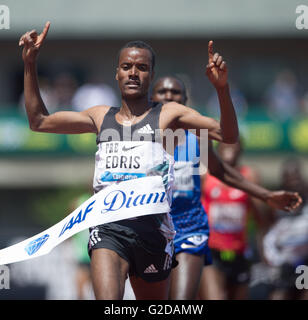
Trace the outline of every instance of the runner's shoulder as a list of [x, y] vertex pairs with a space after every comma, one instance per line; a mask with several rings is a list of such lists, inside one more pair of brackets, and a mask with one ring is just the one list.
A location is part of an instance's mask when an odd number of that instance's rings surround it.
[[168, 102], [162, 106], [162, 112], [163, 116], [172, 117], [177, 117], [181, 116], [185, 113], [190, 111], [192, 109], [184, 105], [180, 104], [176, 102]]
[[97, 132], [99, 132], [105, 116], [111, 107], [106, 105], [98, 105], [89, 108], [81, 112], [83, 113], [90, 117], [94, 122], [96, 126]]

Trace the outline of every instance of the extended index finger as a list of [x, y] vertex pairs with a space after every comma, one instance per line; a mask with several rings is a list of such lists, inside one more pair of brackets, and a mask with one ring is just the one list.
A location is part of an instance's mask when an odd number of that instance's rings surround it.
[[213, 60], [213, 54], [214, 56], [213, 49], [213, 42], [211, 39], [208, 44], [208, 54], [209, 62], [210, 64]]
[[41, 37], [41, 41], [45, 41], [44, 40], [46, 37], [50, 26], [50, 22], [48, 22], [50, 21], [46, 22], [45, 26], [41, 34], [42, 38]]

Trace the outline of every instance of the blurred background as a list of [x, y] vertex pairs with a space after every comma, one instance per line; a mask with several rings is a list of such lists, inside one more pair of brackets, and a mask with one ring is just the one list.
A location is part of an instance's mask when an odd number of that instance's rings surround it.
[[[279, 188], [282, 183], [282, 165], [288, 159], [293, 156], [301, 162], [301, 177], [308, 179], [308, 65], [307, 61], [308, 43], [308, 29], [297, 30], [295, 23], [300, 14], [296, 13], [296, 8], [304, 2], [295, 0], [262, 0], [256, 1], [226, 0], [213, 1], [203, 0], [163, 0], [149, 1], [95, 0], [13, 1], [1, 0], [0, 4], [9, 7], [9, 29], [0, 28], [0, 249], [40, 232], [69, 214], [81, 198], [91, 194], [91, 185], [94, 167], [95, 138], [92, 134], [64, 136], [30, 132], [25, 114], [23, 98], [23, 65], [18, 40], [22, 34], [33, 29], [41, 32], [46, 21], [52, 21], [48, 36], [39, 56], [38, 69], [42, 97], [49, 111], [68, 110], [79, 110], [98, 104], [121, 106], [115, 75], [118, 51], [127, 41], [140, 39], [149, 43], [157, 54], [156, 78], [169, 74], [179, 76], [185, 83], [189, 91], [189, 105], [203, 114], [215, 117], [219, 117], [216, 93], [205, 75], [208, 40], [214, 40], [214, 50], [222, 54], [228, 64], [231, 93], [240, 124], [240, 129], [244, 144], [244, 151], [241, 162], [254, 168], [259, 175], [260, 183], [269, 188]], [[89, 299], [94, 298], [88, 282], [87, 266], [88, 262], [84, 252], [79, 253], [76, 244], [80, 239], [72, 239], [67, 241], [47, 256], [30, 261], [11, 265], [11, 290], [0, 290], [0, 298], [76, 299], [81, 298]], [[260, 281], [256, 278], [251, 287], [251, 298], [268, 298], [268, 291], [252, 291]], [[255, 228], [252, 221], [250, 233], [253, 249]], [[260, 262], [259, 254], [254, 254], [255, 264]], [[0, 20], [5, 18], [0, 10]]]

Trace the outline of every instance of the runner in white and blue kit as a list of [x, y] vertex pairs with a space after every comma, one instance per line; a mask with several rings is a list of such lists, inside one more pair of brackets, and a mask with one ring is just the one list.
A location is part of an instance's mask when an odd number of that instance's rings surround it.
[[[95, 106], [81, 112], [61, 111], [50, 115], [40, 95], [36, 66], [38, 54], [50, 28], [50, 22], [47, 22], [41, 35], [33, 30], [21, 36], [19, 43], [23, 48], [25, 105], [30, 127], [33, 131], [64, 134], [93, 133], [97, 135], [98, 151], [96, 155], [96, 167], [93, 187], [95, 192], [102, 192], [108, 188], [117, 187], [116, 192], [127, 195], [123, 190], [127, 174], [134, 175], [134, 182], [138, 186], [135, 191], [130, 191], [128, 202], [132, 193], [140, 193], [133, 201], [148, 201], [143, 198], [142, 191], [146, 188], [152, 190], [149, 195], [167, 194], [173, 164], [170, 160], [170, 175], [167, 173], [168, 181], [164, 179], [165, 175], [155, 174], [162, 172], [165, 161], [174, 150], [167, 150], [164, 142], [140, 141], [135, 144], [119, 136], [117, 128], [133, 130], [142, 124], [137, 133], [152, 135], [152, 131], [157, 129], [166, 141], [164, 134], [179, 129], [195, 129], [199, 131], [207, 128], [210, 138], [229, 143], [237, 142], [238, 136], [238, 126], [227, 83], [227, 65], [222, 59], [214, 61], [213, 43], [211, 40], [208, 46], [209, 60], [206, 73], [212, 83], [216, 86], [221, 102], [221, 122], [202, 115], [189, 107], [172, 102], [160, 107], [155, 106], [150, 102], [149, 89], [154, 76], [155, 56], [153, 49], [143, 41], [132, 41], [123, 46], [119, 52], [115, 77], [118, 83], [121, 96], [121, 105], [117, 110], [105, 105]], [[121, 217], [113, 230], [107, 229], [112, 225], [107, 223], [99, 235], [100, 248], [94, 242], [91, 248], [91, 276], [96, 299], [123, 299], [125, 279], [129, 276], [137, 299], [168, 299], [171, 265], [173, 240], [164, 239], [164, 234], [174, 231], [165, 218], [169, 215], [170, 208], [165, 198], [158, 200], [166, 205], [160, 208], [160, 203], [152, 210], [144, 209], [144, 215], [131, 219], [130, 202], [121, 207]], [[154, 169], [156, 185], [149, 184], [145, 186], [143, 184], [150, 180], [147, 163], [140, 164], [149, 154], [145, 149], [148, 143], [160, 149], [160, 156], [156, 153], [152, 160], [158, 159]], [[145, 269], [140, 268], [144, 255], [148, 255], [149, 263]], [[167, 253], [171, 258], [161, 265], [156, 265], [156, 258], [165, 259]], [[158, 224], [149, 216], [153, 214], [161, 215]], [[105, 130], [112, 134], [111, 140], [105, 141]], [[150, 124], [141, 122], [155, 119], [155, 127]], [[114, 206], [115, 196], [108, 205]], [[138, 178], [138, 174], [146, 174], [146, 177]], [[150, 235], [146, 232], [146, 228], [152, 230]], [[142, 248], [142, 258], [138, 255]], [[142, 149], [145, 156], [141, 159]], [[153, 240], [160, 238], [159, 243]], [[157, 257], [151, 256], [154, 251]], [[169, 230], [165, 230], [168, 223]], [[127, 168], [132, 169], [128, 173]]]
[[[122, 47], [119, 53], [117, 67], [115, 74], [121, 96], [121, 106], [115, 111], [112, 107], [104, 105], [92, 107], [81, 112], [61, 111], [50, 115], [40, 95], [36, 67], [38, 54], [50, 28], [50, 22], [47, 22], [41, 35], [33, 30], [22, 35], [19, 41], [19, 46], [23, 47], [22, 56], [24, 63], [24, 81], [25, 103], [30, 128], [34, 131], [62, 134], [70, 134], [93, 133], [97, 135], [99, 147], [97, 155], [96, 169], [93, 188], [97, 192], [101, 192], [106, 180], [114, 179], [114, 173], [118, 174], [119, 180], [115, 179], [112, 184], [104, 188], [117, 186], [116, 192], [123, 194], [124, 183], [123, 178], [127, 172], [120, 171], [110, 172], [110, 168], [119, 165], [122, 169], [126, 166], [136, 166], [139, 159], [128, 156], [120, 154], [120, 158], [112, 153], [118, 153], [120, 145], [123, 152], [140, 153], [123, 138], [118, 136], [118, 131], [108, 127], [102, 128], [102, 124], [112, 123], [122, 128], [129, 127], [132, 131], [154, 112], [159, 109], [156, 122], [160, 132], [194, 129], [200, 134], [200, 130], [207, 129], [209, 138], [228, 143], [235, 143], [238, 139], [238, 129], [236, 116], [230, 96], [229, 87], [227, 81], [227, 66], [218, 53], [214, 54], [212, 40], [208, 44], [209, 62], [206, 69], [207, 76], [216, 89], [220, 103], [220, 122], [205, 116], [186, 106], [173, 102], [168, 103], [157, 109], [149, 100], [149, 88], [154, 77], [155, 55], [152, 48], [142, 41], [132, 41]], [[148, 251], [148, 235], [143, 235], [145, 229], [140, 227], [142, 222], [163, 240], [162, 230], [165, 221], [164, 217], [158, 225], [146, 218], [153, 214], [168, 216], [170, 209], [169, 205], [164, 207], [163, 211], [154, 209], [155, 212], [146, 209], [140, 217], [133, 218], [130, 213], [128, 199], [125, 207], [121, 208], [122, 218], [116, 221], [129, 221], [128, 232], [116, 230], [104, 230], [102, 242], [108, 241], [113, 244], [112, 248], [104, 247], [93, 249], [91, 255], [91, 269], [92, 281], [96, 298], [114, 300], [123, 298], [125, 281], [134, 264], [142, 263], [141, 259], [134, 255], [131, 259], [120, 255], [117, 244], [121, 244], [121, 251], [128, 255], [130, 250], [136, 253], [141, 246], [144, 254], [151, 255]], [[151, 262], [142, 274], [157, 274], [157, 278], [148, 281], [135, 267], [132, 284], [137, 299], [167, 299], [169, 290], [169, 275], [163, 272], [167, 270], [171, 272], [171, 264], [163, 264], [162, 268], [156, 266]], [[163, 176], [157, 174], [154, 180], [160, 180], [156, 186], [149, 183], [146, 187], [151, 190], [150, 195], [166, 193], [163, 183]], [[149, 246], [163, 259], [169, 252], [172, 259], [172, 251], [165, 240], [163, 247], [155, 242]], [[133, 181], [138, 185], [130, 194], [139, 191], [139, 196], [134, 201], [145, 201], [142, 194], [144, 187], [143, 182], [149, 181], [148, 177], [140, 178], [136, 177]], [[160, 160], [155, 167], [160, 172], [167, 156], [163, 142], [159, 149], [162, 151]], [[113, 144], [108, 146], [102, 135], [103, 129], [111, 131], [118, 137], [107, 140]], [[153, 133], [146, 123], [144, 129], [140, 127], [140, 133]], [[137, 233], [135, 238], [130, 236], [132, 228]], [[109, 170], [111, 175], [105, 175], [103, 167]], [[139, 140], [141, 145], [146, 146], [146, 141]], [[112, 159], [107, 157], [109, 151], [112, 155]], [[115, 198], [109, 205], [114, 206]], [[128, 174], [141, 173], [137, 171]], [[167, 205], [165, 196], [163, 202]]]

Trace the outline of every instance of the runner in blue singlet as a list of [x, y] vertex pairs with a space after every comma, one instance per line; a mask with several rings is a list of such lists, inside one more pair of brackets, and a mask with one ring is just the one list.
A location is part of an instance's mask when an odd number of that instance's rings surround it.
[[[195, 299], [198, 288], [201, 274], [204, 264], [211, 264], [211, 255], [207, 244], [209, 233], [209, 229], [207, 216], [200, 202], [200, 175], [197, 174], [193, 175], [193, 170], [198, 169], [200, 153], [198, 138], [193, 134], [186, 130], [185, 133], [185, 139], [175, 148], [174, 155], [175, 162], [174, 167], [174, 183], [172, 209], [171, 213], [176, 232], [174, 241], [176, 258], [179, 262], [179, 266], [171, 274], [171, 287], [169, 295], [170, 299]], [[168, 103], [174, 101], [185, 105], [187, 98], [184, 84], [180, 79], [173, 77], [165, 77], [157, 80], [153, 88], [152, 99], [157, 102]]]

